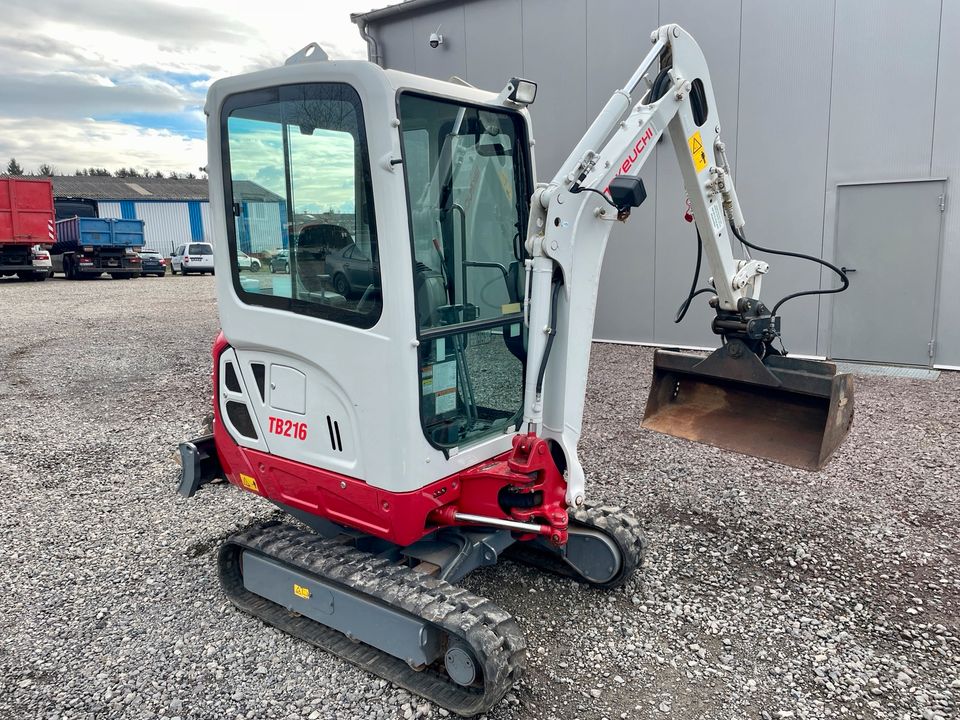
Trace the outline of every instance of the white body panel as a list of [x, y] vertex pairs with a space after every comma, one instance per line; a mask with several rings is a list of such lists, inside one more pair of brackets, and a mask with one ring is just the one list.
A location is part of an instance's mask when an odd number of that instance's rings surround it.
[[[218, 305], [223, 333], [236, 352], [247, 389], [256, 388], [250, 363], [259, 362], [300, 372], [305, 376], [304, 414], [271, 407], [270, 378], [264, 403], [255, 392], [247, 394], [264, 443], [241, 440], [241, 444], [264, 447], [275, 455], [350, 476], [392, 492], [412, 491], [511, 449], [512, 434], [497, 436], [446, 454], [429, 444], [420, 425], [420, 391], [412, 261], [403, 170], [389, 160], [401, 158], [396, 102], [397, 91], [407, 89], [479, 103], [494, 103], [494, 93], [391, 71], [363, 61], [298, 63], [216, 82], [210, 89], [207, 99], [210, 199], [215, 261], [224, 271], [217, 274]], [[350, 84], [360, 97], [370, 162], [382, 282], [383, 310], [374, 328], [360, 329], [327, 320], [242, 302], [235, 291], [230, 272], [230, 250], [225, 228], [234, 219], [226, 215], [221, 147], [221, 108], [227, 96], [264, 87], [313, 82], [338, 82]], [[304, 442], [271, 433], [269, 417], [305, 422], [308, 428]], [[326, 416], [339, 421], [342, 451], [332, 450]]]

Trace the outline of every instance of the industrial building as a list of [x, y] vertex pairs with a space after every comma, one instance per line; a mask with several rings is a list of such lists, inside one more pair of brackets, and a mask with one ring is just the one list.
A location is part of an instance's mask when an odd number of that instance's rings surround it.
[[96, 201], [99, 216], [144, 220], [145, 246], [169, 256], [179, 244], [194, 241], [212, 242], [212, 236], [207, 183], [206, 179], [190, 179], [95, 176], [54, 176], [53, 181], [55, 198], [82, 198]]
[[[782, 310], [784, 342], [792, 353], [857, 361], [960, 368], [960, 210], [951, 200], [950, 182], [960, 174], [960, 137], [954, 128], [960, 102], [960, 4], [937, 0], [902, 3], [891, 0], [719, 0], [413, 0], [352, 17], [368, 44], [370, 59], [390, 68], [446, 79], [455, 76], [484, 89], [499, 91], [512, 76], [524, 77], [540, 84], [532, 112], [538, 179], [548, 182], [610, 95], [626, 81], [647, 51], [649, 32], [662, 24], [678, 22], [698, 39], [709, 63], [725, 140], [752, 243], [823, 257], [850, 270], [851, 289], [840, 295], [806, 296], [787, 303]], [[681, 325], [673, 319], [691, 284], [697, 249], [694, 227], [684, 222], [684, 191], [668, 136], [642, 171], [649, 199], [610, 237], [601, 284], [595, 330], [596, 339], [675, 346], [714, 347], [718, 340], [710, 331], [711, 311], [701, 297]], [[838, 286], [837, 277], [813, 263], [767, 255], [772, 271], [763, 279], [763, 298], [770, 304], [789, 292]]]

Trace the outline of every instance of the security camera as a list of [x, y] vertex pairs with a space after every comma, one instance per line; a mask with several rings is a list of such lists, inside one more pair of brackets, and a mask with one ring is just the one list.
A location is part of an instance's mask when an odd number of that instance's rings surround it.
[[443, 36], [439, 32], [440, 28], [438, 27], [437, 31], [430, 34], [429, 39], [429, 43], [430, 47], [435, 49], [443, 43]]

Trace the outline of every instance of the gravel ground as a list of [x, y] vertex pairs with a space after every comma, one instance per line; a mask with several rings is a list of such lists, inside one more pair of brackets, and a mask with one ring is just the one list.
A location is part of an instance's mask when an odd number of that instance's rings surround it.
[[[960, 553], [958, 489], [960, 375], [946, 373], [936, 382], [857, 377], [855, 430], [827, 471], [816, 473], [796, 471], [639, 430], [652, 353], [640, 348], [600, 344], [594, 350], [582, 451], [593, 498], [623, 502], [643, 520], [651, 545], [645, 570], [619, 592], [599, 592], [507, 563], [474, 573], [464, 583], [514, 613], [528, 637], [530, 668], [524, 680], [489, 716], [493, 718], [956, 718], [960, 687]], [[209, 405], [209, 348], [218, 326], [211, 277], [168, 278], [127, 281], [0, 283], [0, 474], [7, 490], [0, 497], [0, 539], [6, 555], [0, 566], [0, 718], [402, 718], [444, 716], [441, 710], [235, 611], [219, 593], [212, 552], [223, 535], [271, 512], [269, 505], [231, 487], [212, 487], [187, 502], [173, 493], [179, 471], [170, 459], [177, 442], [195, 432]]]

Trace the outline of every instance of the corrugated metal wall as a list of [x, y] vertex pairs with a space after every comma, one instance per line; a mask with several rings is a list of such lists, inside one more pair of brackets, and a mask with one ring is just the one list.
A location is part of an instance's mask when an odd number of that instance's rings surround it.
[[102, 200], [97, 202], [99, 216], [105, 218], [121, 218], [120, 201], [104, 201]]
[[[191, 201], [199, 205], [199, 217], [201, 224], [192, 229], [189, 208], [191, 203], [187, 201], [116, 201], [100, 200], [97, 205], [100, 217], [125, 217], [122, 213], [123, 204], [127, 202], [127, 214], [133, 213], [133, 218], [144, 220], [145, 247], [156, 250], [169, 256], [178, 245], [193, 240], [213, 241], [210, 222], [209, 203], [205, 201]], [[196, 230], [202, 230], [202, 238], [196, 238]]]
[[191, 241], [191, 232], [187, 202], [153, 202], [135, 202], [136, 218], [144, 220], [144, 228], [146, 247], [156, 250], [165, 255], [170, 255], [177, 246]]
[[[833, 259], [837, 184], [955, 176], [960, 172], [960, 137], [954, 128], [960, 107], [960, 46], [953, 40], [960, 31], [960, 4], [940, 0], [690, 0], [453, 0], [422, 11], [408, 13], [371, 25], [388, 67], [446, 79], [455, 74], [480, 87], [498, 91], [512, 75], [524, 76], [539, 82], [538, 100], [532, 107], [539, 179], [549, 179], [613, 90], [624, 83], [647, 50], [649, 32], [660, 24], [678, 22], [698, 39], [710, 64], [724, 136], [753, 241]], [[699, 302], [680, 326], [672, 318], [689, 285], [695, 254], [693, 229], [682, 221], [684, 193], [668, 137], [642, 171], [649, 199], [624, 228], [615, 229], [607, 254], [597, 312], [596, 337], [604, 339], [715, 347], [717, 338], [708, 330], [712, 312]], [[960, 211], [947, 199], [940, 278], [914, 278], [908, 282], [939, 282], [936, 358], [938, 365], [960, 365]], [[784, 335], [792, 352], [829, 355], [831, 299], [812, 297], [794, 300], [783, 308]], [[834, 282], [813, 264], [772, 257], [773, 272], [764, 279], [764, 298], [773, 300], [785, 293]], [[426, 40], [440, 24], [445, 44], [434, 51]]]
[[215, 237], [212, 230], [212, 222], [209, 202], [201, 203], [201, 217], [204, 235], [206, 242], [214, 243], [214, 239]]
[[280, 203], [251, 201], [241, 203], [242, 214], [237, 220], [237, 236], [240, 247], [244, 252], [254, 254], [267, 253], [272, 254], [285, 245], [283, 238]]

